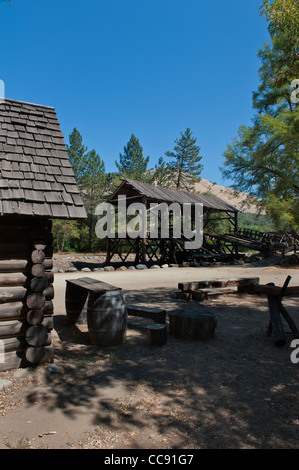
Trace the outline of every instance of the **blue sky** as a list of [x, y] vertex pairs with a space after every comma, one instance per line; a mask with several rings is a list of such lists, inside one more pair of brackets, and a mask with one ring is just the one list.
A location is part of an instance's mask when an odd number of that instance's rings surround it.
[[115, 163], [133, 132], [139, 139], [145, 156], [150, 155], [150, 167], [154, 167], [160, 157], [173, 148], [175, 139], [189, 127], [201, 148], [203, 169], [202, 177], [218, 184], [230, 184], [223, 180], [219, 168], [223, 163], [223, 151], [235, 136], [240, 125], [249, 124], [253, 116], [252, 103], [252, 92], [257, 89], [259, 61], [256, 53], [269, 39], [266, 21], [258, 12], [262, 0], [216, 0], [212, 1], [192, 0], [11, 0], [11, 2], [0, 0], [0, 77], [5, 83], [6, 97], [55, 107], [66, 142], [73, 128], [77, 127], [89, 149], [95, 149], [104, 160], [107, 171], [115, 171]]

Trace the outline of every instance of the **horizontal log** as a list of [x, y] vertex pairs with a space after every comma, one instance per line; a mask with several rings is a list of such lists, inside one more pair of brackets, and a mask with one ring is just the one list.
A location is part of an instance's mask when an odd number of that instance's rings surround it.
[[[21, 302], [12, 302], [0, 304], [0, 321], [20, 320], [25, 320], [27, 315], [31, 311], [24, 303], [20, 301]], [[50, 300], [45, 302], [45, 306], [41, 310], [43, 316], [48, 316], [53, 315], [54, 309], [53, 302]], [[31, 317], [33, 318], [36, 317], [36, 314]], [[31, 324], [30, 320], [27, 322]]]
[[1, 321], [0, 324], [0, 339], [6, 338], [9, 337], [24, 336], [25, 332], [28, 327], [24, 321], [20, 320], [12, 320], [10, 321]]
[[26, 360], [25, 355], [25, 351], [11, 351], [13, 352], [8, 352], [4, 354], [4, 362], [0, 362], [0, 371], [4, 371], [13, 369], [22, 368], [28, 366], [28, 362]]
[[131, 304], [127, 304], [127, 311], [128, 315], [151, 319], [157, 323], [164, 324], [165, 324], [166, 312], [165, 310], [157, 308], [153, 308], [142, 306], [135, 305]]
[[[18, 258], [20, 259], [6, 257], [8, 259], [0, 259], [0, 273], [13, 273], [15, 272], [20, 273], [24, 273], [31, 272], [33, 267], [32, 262], [29, 258]], [[44, 261], [41, 263], [45, 271], [53, 269], [53, 259], [50, 257], [46, 257]]]
[[22, 300], [26, 297], [27, 289], [23, 287], [0, 287], [0, 304], [1, 304], [9, 302], [14, 302]]
[[15, 351], [21, 351], [28, 347], [26, 340], [25, 342], [25, 337], [13, 337], [11, 338], [6, 338], [1, 340], [4, 351], [4, 353]]
[[46, 288], [42, 293], [31, 293], [27, 295], [28, 292], [26, 288], [22, 287], [0, 287], [0, 304], [1, 304], [23, 300], [26, 298], [26, 305], [31, 309], [39, 308], [43, 308], [46, 300], [50, 300], [54, 298], [54, 288], [52, 284]]
[[[278, 286], [264, 285], [251, 285], [253, 286], [248, 286], [246, 287], [246, 291], [247, 293], [256, 294], [262, 294], [274, 296], [279, 296], [281, 293], [282, 289], [283, 288]], [[299, 296], [299, 286], [293, 286], [291, 287], [287, 287], [284, 292], [283, 296]]]
[[[4, 338], [24, 336], [27, 330], [28, 330], [28, 326], [27, 322], [20, 320], [12, 320], [8, 321], [0, 321], [0, 339], [4, 339]], [[49, 331], [53, 329], [53, 316], [45, 316], [41, 324], [41, 325], [46, 327]]]
[[26, 310], [26, 306], [24, 309], [24, 305], [22, 301], [18, 301], [20, 302], [12, 302], [1, 304], [0, 305], [0, 321], [6, 319], [14, 318], [18, 318], [23, 316], [25, 315], [24, 310]]
[[28, 269], [29, 265], [30, 264], [28, 258], [23, 258], [25, 259], [12, 259], [0, 260], [0, 272], [24, 272]]
[[250, 277], [248, 278], [236, 278], [220, 279], [201, 281], [187, 282], [178, 284], [178, 288], [183, 291], [196, 290], [203, 288], [223, 287], [236, 286], [245, 286], [259, 284], [259, 277]]
[[37, 364], [53, 362], [54, 360], [54, 348], [51, 344], [50, 346], [32, 347], [27, 348], [25, 352], [25, 357], [27, 361], [31, 364], [37, 365]]
[[23, 286], [26, 284], [28, 277], [26, 274], [20, 272], [18, 273], [4, 273], [0, 272], [0, 286]]

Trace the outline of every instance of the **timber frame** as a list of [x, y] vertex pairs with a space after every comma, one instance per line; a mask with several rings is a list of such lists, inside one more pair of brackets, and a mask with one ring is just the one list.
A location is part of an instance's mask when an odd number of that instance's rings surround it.
[[[185, 261], [194, 261], [197, 256], [218, 255], [229, 256], [238, 256], [238, 246], [229, 244], [225, 246], [218, 241], [215, 245], [204, 232], [204, 239], [203, 246], [197, 250], [185, 250], [184, 245], [186, 240], [183, 235], [179, 238], [173, 238], [170, 228], [169, 238], [151, 238], [149, 231], [144, 238], [138, 237], [134, 239], [127, 238], [119, 238], [117, 234], [114, 238], [107, 238], [107, 250], [106, 265], [110, 265], [112, 258], [117, 255], [119, 259], [124, 265], [129, 264], [129, 255], [135, 254], [134, 265], [141, 263], [146, 265], [170, 263], [179, 264]], [[141, 183], [130, 179], [124, 179], [120, 185], [110, 197], [107, 201], [117, 207], [119, 197], [126, 197], [126, 204], [127, 206], [133, 202], [143, 203], [148, 211], [152, 203], [160, 204], [165, 203], [169, 206], [175, 202], [179, 203], [181, 207], [185, 203], [189, 203], [193, 205], [196, 203], [202, 203], [205, 223], [204, 230], [212, 220], [228, 220], [232, 226], [234, 232], [238, 230], [238, 214], [239, 210], [219, 198], [215, 197], [163, 188], [145, 183]]]

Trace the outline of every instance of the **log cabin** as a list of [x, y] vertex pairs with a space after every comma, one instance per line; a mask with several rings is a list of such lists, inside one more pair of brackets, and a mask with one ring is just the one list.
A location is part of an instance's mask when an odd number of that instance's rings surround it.
[[0, 345], [0, 371], [36, 365], [54, 360], [54, 351], [51, 332], [53, 328], [53, 300], [54, 296], [53, 281], [53, 238], [51, 230], [52, 219], [86, 219], [86, 213], [76, 183], [62, 132], [54, 108], [4, 98], [0, 103]]

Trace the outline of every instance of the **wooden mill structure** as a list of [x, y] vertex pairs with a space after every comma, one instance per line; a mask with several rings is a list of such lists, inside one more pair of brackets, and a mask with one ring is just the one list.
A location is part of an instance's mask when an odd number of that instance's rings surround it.
[[54, 299], [52, 248], [53, 239], [51, 231], [52, 219], [81, 219], [87, 216], [74, 177], [63, 136], [54, 108], [7, 99], [0, 102], [0, 354], [0, 370], [4, 370], [35, 365], [44, 362], [52, 362], [54, 358], [51, 331], [53, 327], [53, 297]]
[[[173, 203], [178, 203], [181, 207], [185, 204], [191, 204], [192, 207], [197, 203], [203, 204], [204, 224], [204, 230], [212, 220], [229, 220], [233, 231], [238, 230], [238, 214], [239, 210], [221, 199], [216, 197], [200, 194], [176, 190], [139, 182], [129, 179], [123, 179], [123, 181], [107, 201], [115, 206], [117, 211], [119, 198], [126, 198], [126, 202], [127, 206], [134, 202], [143, 204], [148, 211], [151, 205], [166, 203], [168, 207]], [[108, 265], [114, 255], [118, 255], [124, 265], [128, 262], [128, 257], [131, 253], [135, 255], [135, 264], [140, 263], [150, 265], [154, 263], [162, 264], [165, 263], [180, 263], [191, 259], [197, 254], [206, 254], [210, 255], [214, 252], [219, 254], [219, 247], [207, 240], [205, 236], [202, 248], [198, 250], [184, 250], [185, 240], [183, 235], [179, 238], [175, 238], [170, 230], [169, 238], [151, 238], [149, 233], [144, 237], [139, 237], [132, 239], [128, 237], [122, 238], [116, 234], [116, 238], [107, 238], [107, 253], [106, 264]], [[237, 245], [229, 248], [232, 255], [237, 256], [238, 249]]]

